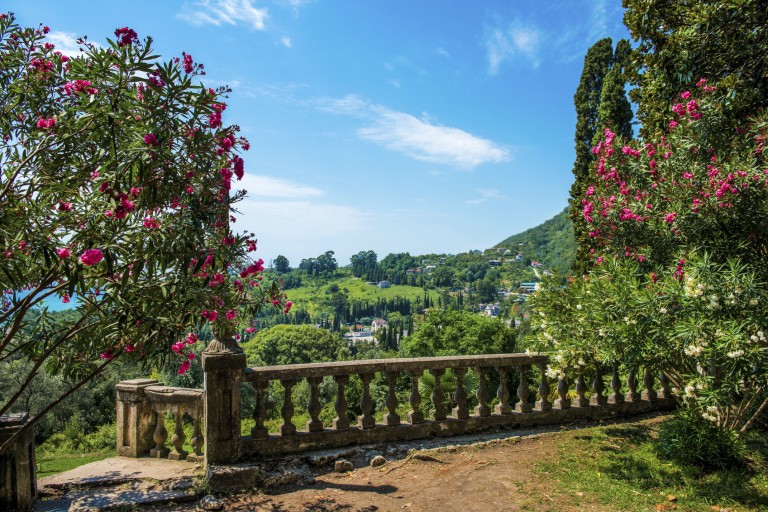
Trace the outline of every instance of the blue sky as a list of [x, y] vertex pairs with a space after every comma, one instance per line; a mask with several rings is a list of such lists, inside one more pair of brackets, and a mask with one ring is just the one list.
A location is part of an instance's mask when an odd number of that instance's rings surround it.
[[2, 10], [15, 12], [21, 25], [49, 24], [53, 41], [60, 50], [70, 48], [81, 34], [96, 42], [112, 36], [115, 27], [130, 26], [142, 36], [151, 35], [164, 59], [186, 52], [207, 67], [206, 85], [229, 84], [233, 89], [223, 121], [239, 125], [253, 147], [245, 156], [247, 176], [242, 183], [249, 193], [235, 227], [257, 233], [260, 256], [266, 261], [283, 253], [295, 267], [301, 260], [333, 249], [342, 266], [358, 251], [373, 249], [381, 258], [391, 252], [458, 252], [486, 248], [553, 216], [565, 207], [572, 178], [574, 114], [573, 100], [586, 50], [601, 37], [628, 37], [619, 0], [389, 1], [291, 0], [132, 0], [128, 2], [61, 0], [11, 0], [2, 2]]

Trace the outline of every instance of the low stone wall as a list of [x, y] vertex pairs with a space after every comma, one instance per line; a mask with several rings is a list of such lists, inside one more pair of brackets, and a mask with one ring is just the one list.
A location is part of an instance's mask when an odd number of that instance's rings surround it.
[[[0, 454], [0, 510], [25, 512], [31, 510], [37, 498], [35, 451], [34, 436], [33, 429], [29, 429], [25, 434], [18, 438], [9, 450], [5, 453]], [[12, 414], [0, 416], [0, 446], [23, 427], [28, 422], [28, 414]]]
[[[195, 462], [204, 460], [202, 449], [204, 442], [202, 431], [202, 422], [204, 418], [204, 390], [164, 386], [156, 380], [146, 379], [135, 379], [117, 383], [117, 435], [116, 450], [118, 455], [130, 457], [139, 457], [147, 454], [152, 457]], [[194, 432], [190, 441], [194, 453], [187, 453], [183, 448], [186, 438], [182, 422], [185, 414], [190, 416], [194, 426]], [[170, 440], [171, 448], [167, 446], [169, 434], [165, 426], [164, 416], [169, 412], [175, 417], [175, 428]]]

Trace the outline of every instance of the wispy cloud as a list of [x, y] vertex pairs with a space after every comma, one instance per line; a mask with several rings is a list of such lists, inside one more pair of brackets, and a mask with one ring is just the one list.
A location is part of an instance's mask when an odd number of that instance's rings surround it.
[[493, 28], [488, 30], [485, 36], [485, 43], [488, 62], [488, 73], [493, 76], [498, 74], [500, 65], [506, 60], [521, 56], [528, 60], [534, 67], [538, 67], [542, 61], [539, 55], [539, 43], [541, 39], [541, 34], [538, 28], [532, 24], [524, 24], [519, 21], [514, 21], [505, 28]]
[[291, 48], [292, 46], [292, 41], [290, 37], [282, 37], [278, 43], [287, 48]]
[[[564, 4], [551, 5], [545, 3], [530, 12], [505, 19], [495, 14], [484, 28], [483, 41], [486, 50], [487, 70], [489, 75], [494, 76], [501, 72], [505, 64], [524, 63], [535, 68], [540, 66], [542, 62], [549, 61], [559, 63], [569, 62], [583, 57], [588, 47], [600, 38], [615, 36], [625, 31], [620, 25], [608, 21], [621, 18], [616, 11], [621, 9], [620, 2], [611, 3], [604, 0], [575, 0]], [[562, 20], [556, 27], [552, 23], [552, 19]]]
[[322, 190], [309, 186], [277, 178], [267, 176], [259, 175], [246, 174], [240, 182], [237, 182], [238, 188], [245, 188], [250, 196], [276, 197], [296, 199], [301, 198], [322, 196], [324, 194]]
[[[81, 55], [80, 48], [83, 47], [76, 42], [79, 36], [73, 33], [58, 31], [52, 31], [46, 35], [46, 39], [55, 46], [56, 50], [69, 57], [74, 57]], [[88, 41], [95, 46], [100, 47], [98, 43]]]
[[442, 47], [437, 47], [435, 51], [436, 54], [443, 57], [448, 58], [450, 58], [450, 55], [447, 50], [446, 50]]
[[349, 95], [343, 98], [322, 98], [315, 101], [316, 108], [337, 114], [357, 117], [366, 121], [368, 125], [357, 130], [358, 136], [363, 139], [405, 154], [417, 160], [469, 169], [474, 168], [482, 164], [506, 162], [510, 160], [510, 154], [507, 149], [487, 139], [482, 138], [457, 128], [438, 125], [424, 115], [420, 118], [365, 101], [355, 95]]
[[268, 9], [254, 7], [254, 0], [199, 0], [183, 6], [177, 17], [194, 25], [204, 25], [208, 24], [217, 26], [245, 24], [256, 30], [265, 30], [265, 21], [268, 17]]
[[491, 199], [502, 199], [506, 198], [498, 189], [486, 188], [482, 188], [480, 189], [476, 189], [477, 197], [473, 199], [465, 200], [465, 204], [478, 204], [483, 203]]

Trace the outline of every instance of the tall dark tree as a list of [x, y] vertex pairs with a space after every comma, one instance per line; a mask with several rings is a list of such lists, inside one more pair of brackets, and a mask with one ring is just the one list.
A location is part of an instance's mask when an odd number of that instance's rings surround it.
[[628, 41], [620, 40], [614, 53], [611, 38], [603, 38], [596, 43], [587, 52], [579, 85], [574, 96], [577, 119], [575, 135], [575, 151], [576, 155], [573, 170], [575, 180], [570, 191], [570, 217], [573, 224], [577, 243], [577, 252], [573, 267], [574, 273], [583, 274], [588, 270], [589, 231], [583, 220], [581, 202], [588, 186], [590, 169], [594, 159], [591, 149], [594, 141], [607, 126], [613, 131], [626, 137], [631, 137], [632, 110], [625, 92], [626, 75], [625, 69], [629, 64], [631, 49]]
[[283, 255], [278, 255], [273, 261], [273, 265], [275, 270], [279, 273], [283, 274], [291, 271], [289, 260]]

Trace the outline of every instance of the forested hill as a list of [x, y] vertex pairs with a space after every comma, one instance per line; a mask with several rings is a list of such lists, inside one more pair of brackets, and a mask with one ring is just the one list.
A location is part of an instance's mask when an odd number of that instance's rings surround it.
[[568, 207], [560, 213], [539, 225], [512, 236], [499, 243], [494, 247], [510, 249], [514, 254], [521, 253], [527, 258], [541, 262], [543, 267], [559, 271], [562, 275], [568, 272], [575, 257], [576, 243], [572, 224], [568, 216]]

